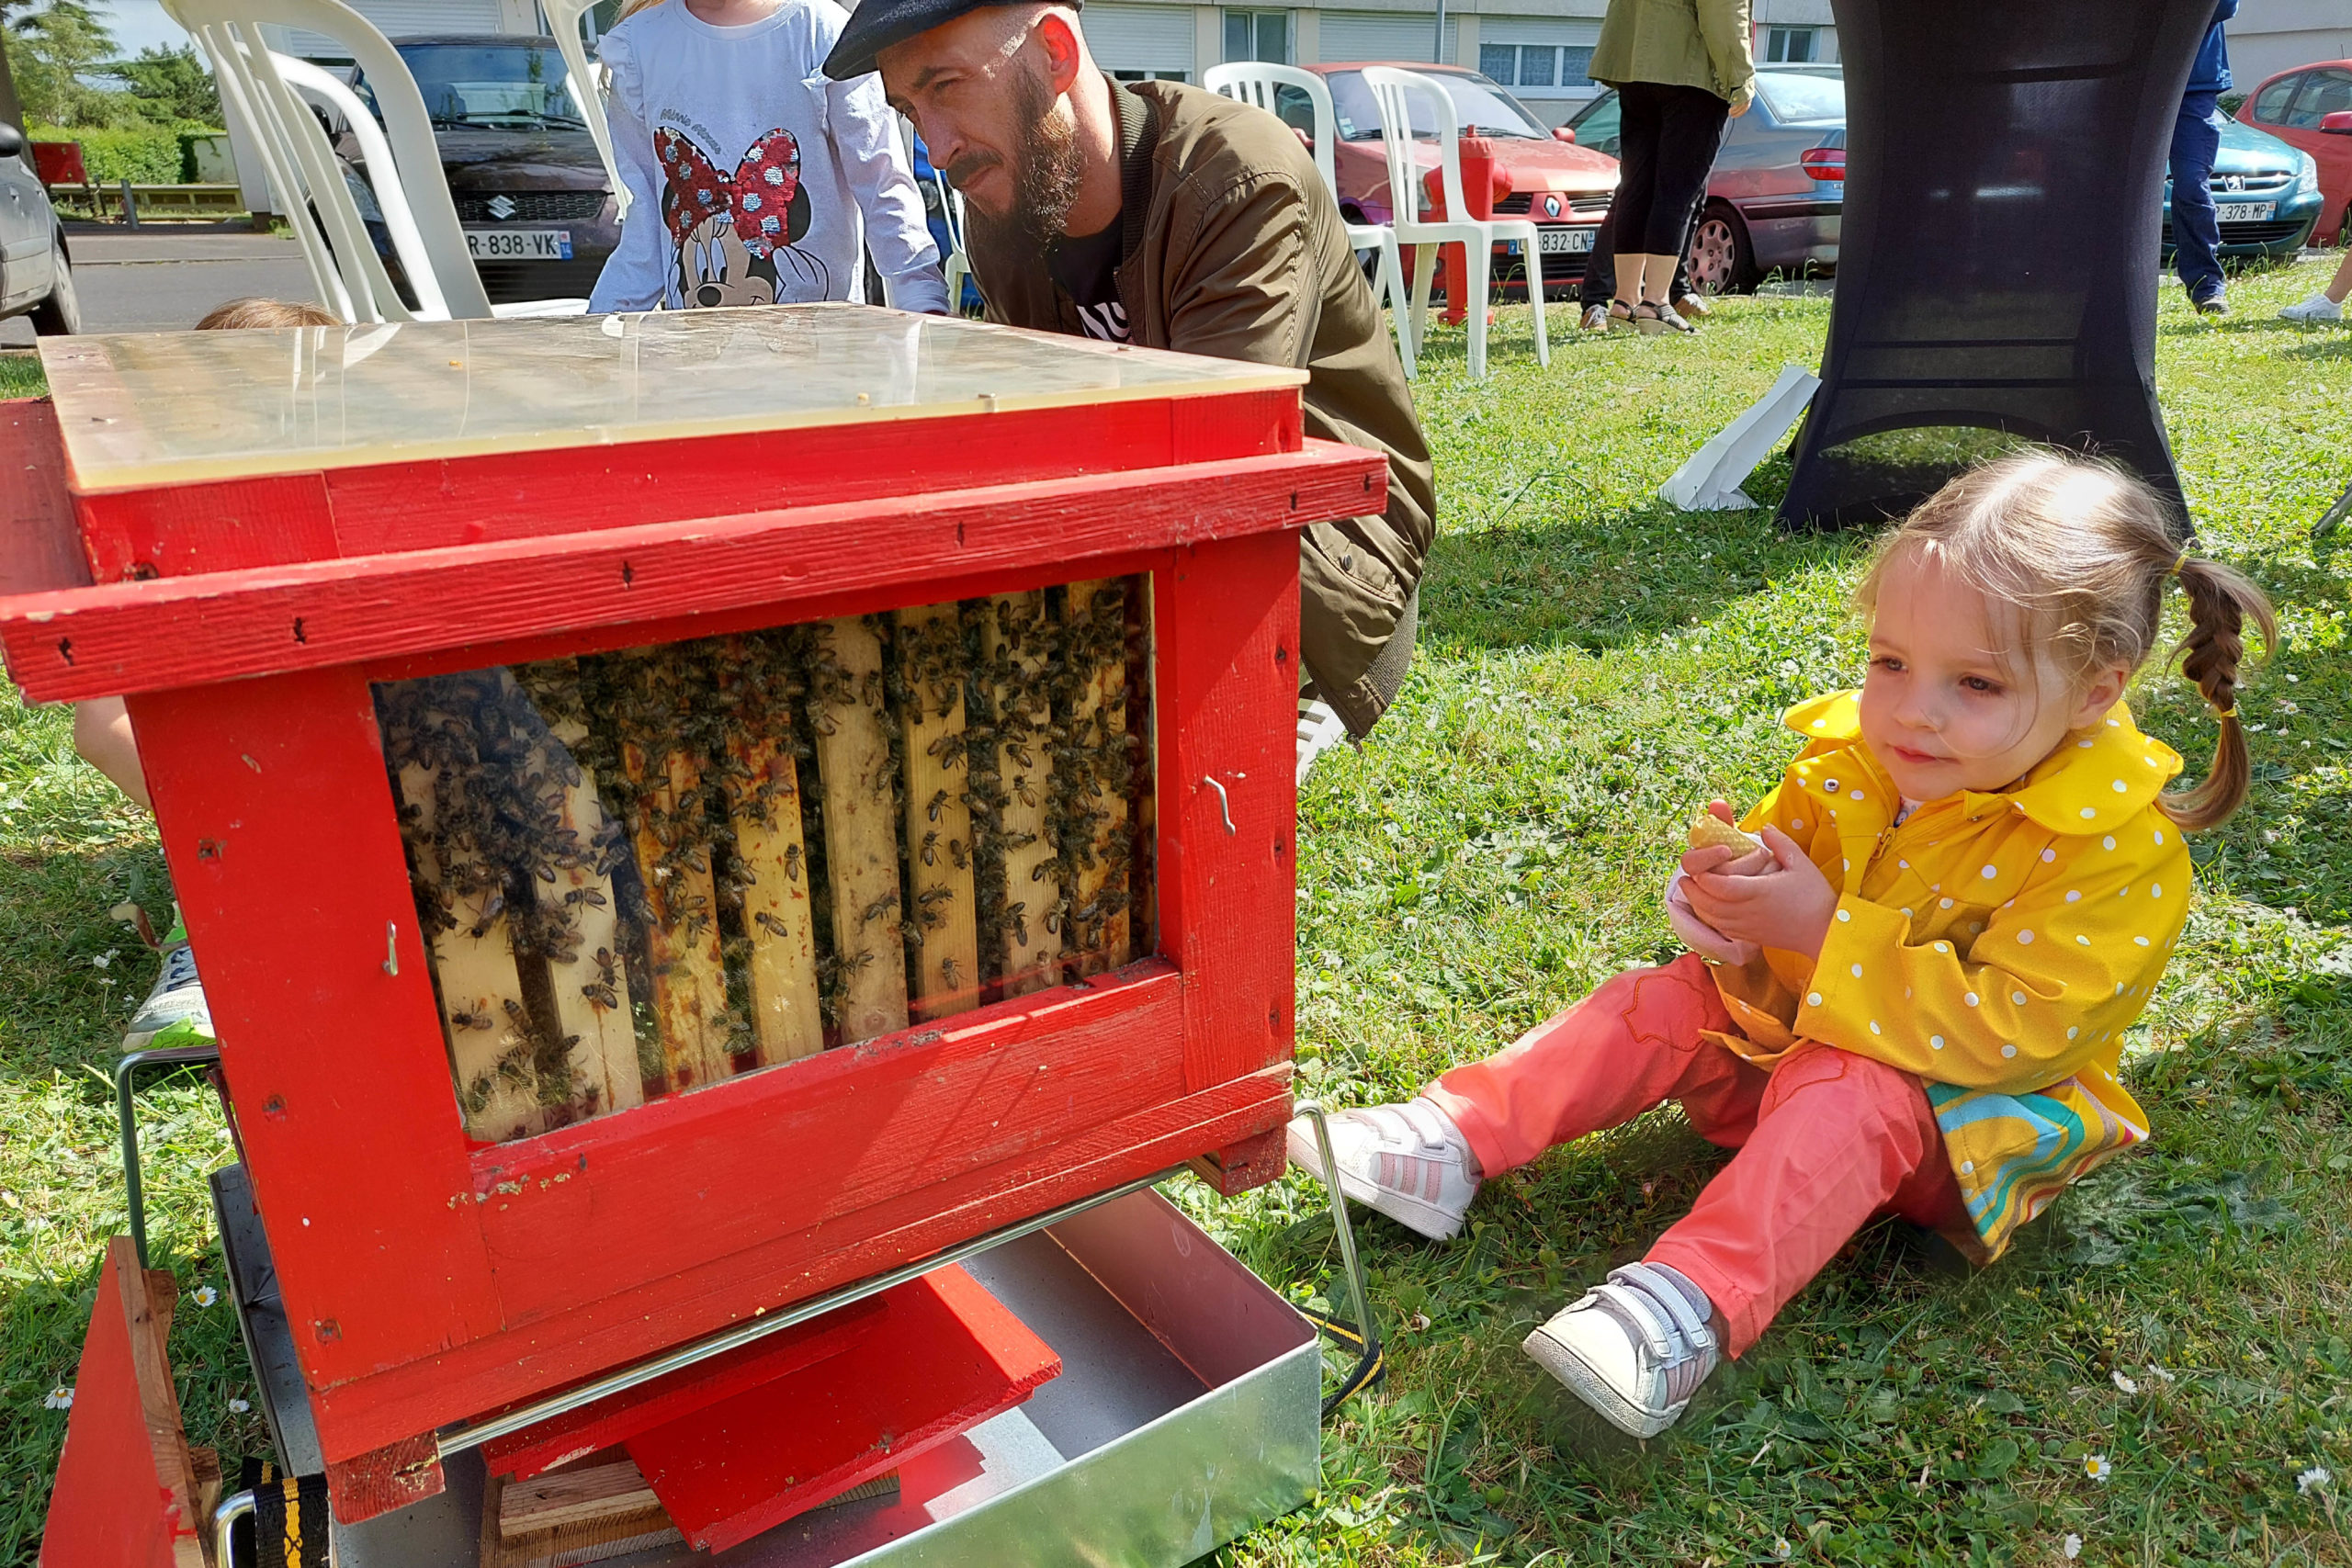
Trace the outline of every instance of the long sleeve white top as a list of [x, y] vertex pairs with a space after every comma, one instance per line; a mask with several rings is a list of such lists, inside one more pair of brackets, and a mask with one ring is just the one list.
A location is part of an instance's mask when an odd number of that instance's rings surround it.
[[621, 237], [591, 297], [592, 312], [865, 298], [861, 249], [870, 252], [893, 304], [904, 310], [944, 311], [947, 301], [938, 255], [891, 112], [875, 74], [839, 84], [823, 77], [820, 65], [848, 19], [833, 0], [787, 0], [761, 22], [722, 28], [699, 20], [681, 0], [665, 0], [622, 21], [603, 39], [599, 54], [612, 73], [608, 107], [616, 162], [632, 199]]

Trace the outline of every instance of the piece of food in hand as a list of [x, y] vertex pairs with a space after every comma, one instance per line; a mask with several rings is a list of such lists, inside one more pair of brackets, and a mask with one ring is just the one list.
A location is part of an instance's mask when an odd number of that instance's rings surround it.
[[1724, 847], [1739, 855], [1745, 855], [1759, 847], [1761, 840], [1702, 808], [1690, 825], [1687, 836], [1690, 848]]

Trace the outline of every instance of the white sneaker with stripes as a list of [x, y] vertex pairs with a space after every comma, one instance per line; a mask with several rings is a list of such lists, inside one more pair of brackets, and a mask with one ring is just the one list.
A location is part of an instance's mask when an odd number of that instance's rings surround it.
[[1320, 755], [1347, 739], [1348, 732], [1345, 723], [1328, 704], [1319, 699], [1302, 697], [1298, 703], [1297, 744], [1295, 782], [1304, 784], [1315, 761]]
[[[1340, 1188], [1349, 1199], [1366, 1204], [1430, 1239], [1446, 1240], [1457, 1234], [1479, 1185], [1476, 1160], [1460, 1128], [1432, 1100], [1418, 1098], [1406, 1103], [1358, 1109], [1329, 1114], [1328, 1122]], [[1311, 1119], [1300, 1116], [1288, 1125], [1286, 1143], [1290, 1161], [1327, 1181]]]
[[1523, 1341], [1522, 1349], [1552, 1376], [1620, 1429], [1640, 1439], [1657, 1436], [1679, 1419], [1692, 1395], [1721, 1361], [1720, 1348], [1708, 1321], [1713, 1308], [1702, 1291], [1679, 1272], [1664, 1265], [1634, 1263], [1611, 1271], [1606, 1280], [1541, 1325]]

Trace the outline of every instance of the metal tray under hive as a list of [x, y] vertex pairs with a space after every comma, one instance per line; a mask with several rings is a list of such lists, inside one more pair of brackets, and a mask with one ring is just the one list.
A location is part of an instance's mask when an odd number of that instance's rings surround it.
[[[899, 1495], [817, 1510], [716, 1557], [672, 1545], [606, 1560], [615, 1568], [677, 1568], [695, 1562], [738, 1568], [843, 1568], [847, 1565], [1184, 1564], [1303, 1503], [1317, 1484], [1321, 1354], [1314, 1330], [1272, 1290], [1155, 1191], [1134, 1192], [965, 1260], [966, 1267], [1063, 1357], [1064, 1372], [1022, 1404], [904, 1466]], [[317, 1445], [271, 1285], [267, 1249], [238, 1167], [214, 1176], [225, 1252], [271, 1431], [289, 1466], [315, 1463]], [[450, 1460], [447, 1491], [422, 1504], [335, 1532], [341, 1568], [476, 1568], [484, 1475], [478, 1454]]]

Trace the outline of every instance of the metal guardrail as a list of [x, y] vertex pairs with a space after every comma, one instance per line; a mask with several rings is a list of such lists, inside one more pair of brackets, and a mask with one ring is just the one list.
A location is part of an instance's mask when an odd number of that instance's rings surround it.
[[52, 205], [96, 221], [120, 220], [132, 229], [146, 221], [212, 220], [246, 212], [241, 187], [232, 184], [136, 184], [124, 179], [112, 185], [57, 186], [48, 186]]

